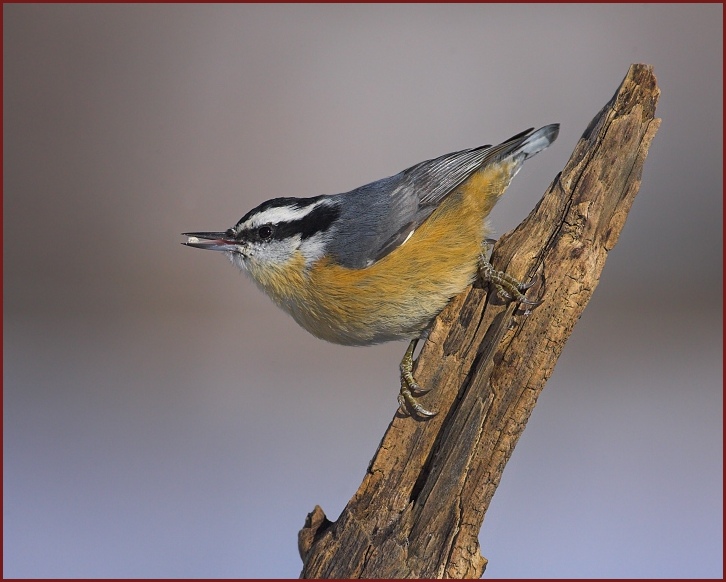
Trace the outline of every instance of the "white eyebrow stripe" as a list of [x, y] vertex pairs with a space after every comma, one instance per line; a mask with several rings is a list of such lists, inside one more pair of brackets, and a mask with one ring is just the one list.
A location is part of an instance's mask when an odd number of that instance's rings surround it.
[[260, 213], [253, 216], [247, 221], [246, 225], [250, 227], [254, 227], [265, 224], [276, 224], [298, 220], [308, 215], [311, 211], [324, 202], [324, 200], [319, 200], [314, 203], [304, 207], [296, 208], [291, 206], [275, 207], [267, 209]]

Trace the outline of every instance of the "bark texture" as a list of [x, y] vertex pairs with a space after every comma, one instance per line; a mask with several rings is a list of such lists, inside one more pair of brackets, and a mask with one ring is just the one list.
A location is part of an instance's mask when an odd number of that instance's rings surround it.
[[432, 419], [422, 420], [396, 414], [386, 432], [358, 490], [335, 523], [328, 520], [318, 505], [308, 517], [298, 537], [304, 578], [479, 578], [488, 563], [481, 554], [477, 535], [506, 464], [574, 326], [595, 290], [608, 253], [617, 241], [640, 184], [643, 163], [661, 120], [654, 117], [659, 91], [651, 66], [633, 64], [615, 95], [587, 127], [565, 168], [554, 180], [531, 214], [513, 231], [501, 237], [490, 260], [495, 267], [525, 281], [536, 275], [537, 283], [526, 295], [543, 301], [527, 315], [515, 304], [504, 302], [477, 283], [458, 296], [440, 314], [413, 370], [421, 385], [435, 388], [421, 400], [425, 407], [439, 411]]

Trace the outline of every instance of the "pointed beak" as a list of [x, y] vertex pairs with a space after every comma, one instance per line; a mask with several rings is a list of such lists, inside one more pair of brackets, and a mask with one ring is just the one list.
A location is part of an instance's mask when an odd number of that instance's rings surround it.
[[188, 241], [181, 243], [187, 246], [201, 249], [221, 251], [231, 251], [235, 249], [239, 243], [224, 232], [194, 232], [192, 233], [183, 233], [182, 236], [188, 237]]

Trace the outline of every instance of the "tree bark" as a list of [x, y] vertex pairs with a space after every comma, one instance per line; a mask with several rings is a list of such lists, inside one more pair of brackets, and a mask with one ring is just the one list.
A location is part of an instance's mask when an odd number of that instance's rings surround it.
[[595, 289], [608, 254], [615, 245], [640, 185], [643, 163], [661, 120], [654, 117], [659, 91], [651, 66], [633, 64], [615, 95], [588, 126], [564, 169], [556, 178], [530, 215], [513, 231], [499, 238], [490, 262], [523, 282], [537, 276], [537, 283], [526, 295], [543, 301], [527, 315], [519, 305], [504, 302], [478, 283], [459, 294], [439, 315], [417, 361], [414, 373], [421, 386], [434, 387], [422, 400], [425, 407], [439, 411], [432, 419], [423, 420], [397, 413], [388, 428], [360, 486], [336, 522], [329, 522], [318, 505], [309, 516], [298, 536], [304, 578], [473, 578], [482, 576], [487, 562], [481, 554], [477, 535], [506, 464], [565, 343]]

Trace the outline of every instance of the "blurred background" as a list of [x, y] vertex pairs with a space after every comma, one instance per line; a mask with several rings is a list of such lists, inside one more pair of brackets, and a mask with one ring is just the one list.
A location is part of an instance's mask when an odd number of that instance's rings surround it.
[[182, 231], [227, 229], [256, 204], [270, 198], [346, 191], [450, 151], [501, 141], [531, 126], [562, 123], [558, 141], [524, 168], [492, 215], [493, 226], [501, 236], [522, 221], [566, 162], [585, 127], [615, 92], [632, 62], [652, 64], [663, 93], [656, 114], [664, 120], [645, 164], [642, 187], [597, 288], [539, 401], [486, 516], [480, 538], [490, 577], [722, 577], [722, 307], [723, 5], [3, 5], [4, 569], [4, 577], [298, 577], [297, 532], [316, 503], [334, 520], [357, 488], [397, 406], [398, 368], [405, 342], [358, 349], [325, 344], [299, 328], [220, 255], [182, 247]]

